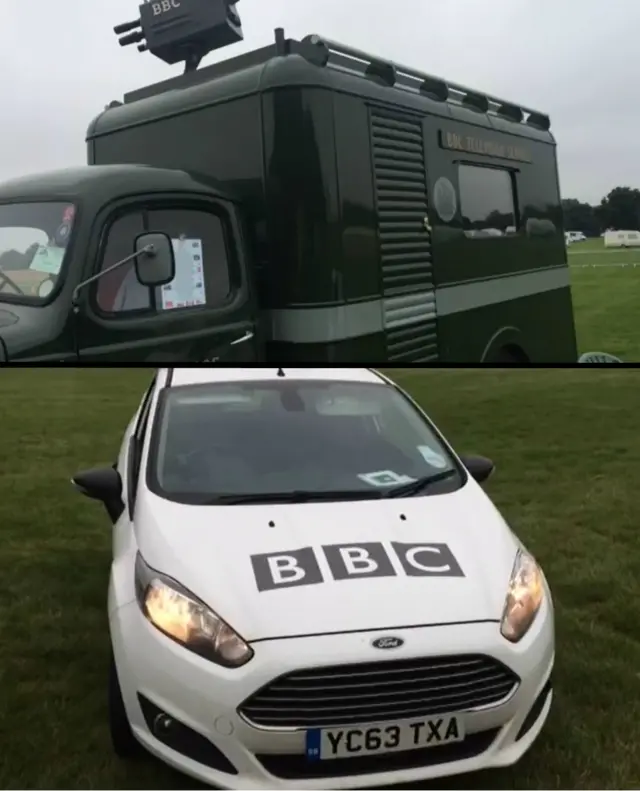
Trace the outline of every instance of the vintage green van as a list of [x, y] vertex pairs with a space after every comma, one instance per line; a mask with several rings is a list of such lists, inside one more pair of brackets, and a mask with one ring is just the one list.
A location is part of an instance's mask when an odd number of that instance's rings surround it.
[[[575, 362], [578, 357], [560, 199], [556, 148], [548, 116], [315, 36], [293, 41], [278, 29], [272, 45], [137, 91], [112, 104], [88, 126], [86, 167], [22, 178], [0, 185], [0, 360], [9, 361], [197, 362], [424, 363], [534, 363]], [[135, 263], [136, 240], [149, 232], [166, 234], [175, 258], [174, 278], [162, 284], [140, 280]]]

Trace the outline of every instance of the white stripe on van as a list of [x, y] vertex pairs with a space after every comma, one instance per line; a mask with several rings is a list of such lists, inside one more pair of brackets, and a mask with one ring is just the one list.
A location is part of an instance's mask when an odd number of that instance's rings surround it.
[[385, 299], [377, 299], [337, 306], [281, 309], [268, 311], [265, 317], [270, 326], [272, 341], [302, 343], [330, 343], [382, 332], [386, 328], [411, 325], [429, 319], [468, 311], [571, 286], [569, 268], [562, 266], [446, 286], [435, 290], [435, 311], [433, 290]]

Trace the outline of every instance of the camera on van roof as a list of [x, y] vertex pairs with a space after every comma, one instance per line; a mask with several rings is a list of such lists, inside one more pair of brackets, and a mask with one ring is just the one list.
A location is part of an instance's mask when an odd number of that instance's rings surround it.
[[113, 31], [119, 36], [121, 47], [137, 43], [139, 52], [147, 51], [169, 64], [185, 62], [185, 71], [195, 70], [204, 56], [213, 51], [244, 40], [241, 20], [236, 8], [237, 0], [148, 0], [139, 7], [140, 19], [116, 26]]

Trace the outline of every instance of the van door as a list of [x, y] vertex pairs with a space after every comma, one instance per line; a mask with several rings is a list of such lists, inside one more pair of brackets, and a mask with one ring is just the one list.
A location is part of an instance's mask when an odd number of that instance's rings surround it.
[[96, 273], [103, 271], [133, 253], [135, 237], [145, 232], [164, 232], [172, 239], [176, 261], [175, 279], [169, 284], [157, 289], [149, 289], [138, 282], [133, 261], [105, 275], [82, 293], [81, 310], [76, 318], [76, 342], [80, 361], [160, 363], [213, 361], [245, 363], [258, 360], [261, 355], [257, 331], [257, 313], [237, 218], [229, 207], [216, 200], [163, 198], [147, 199], [143, 201], [129, 201], [110, 213], [101, 224], [100, 239], [96, 246]]

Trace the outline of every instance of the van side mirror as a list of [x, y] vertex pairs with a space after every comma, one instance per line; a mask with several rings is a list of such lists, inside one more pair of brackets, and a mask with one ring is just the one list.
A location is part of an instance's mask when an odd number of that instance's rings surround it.
[[78, 314], [80, 309], [78, 301], [81, 290], [135, 259], [135, 270], [138, 281], [144, 286], [151, 288], [161, 287], [171, 282], [175, 276], [175, 259], [172, 241], [165, 233], [145, 233], [136, 238], [133, 253], [81, 282], [74, 288], [72, 298], [73, 314]]
[[175, 258], [172, 240], [165, 233], [146, 233], [137, 237], [135, 241], [135, 250], [137, 254], [135, 261], [135, 270], [138, 281], [144, 286], [151, 288], [161, 287], [171, 282], [175, 276]]
[[481, 484], [485, 482], [491, 477], [495, 470], [495, 465], [490, 459], [480, 456], [462, 456], [461, 460], [468, 472], [477, 483]]

